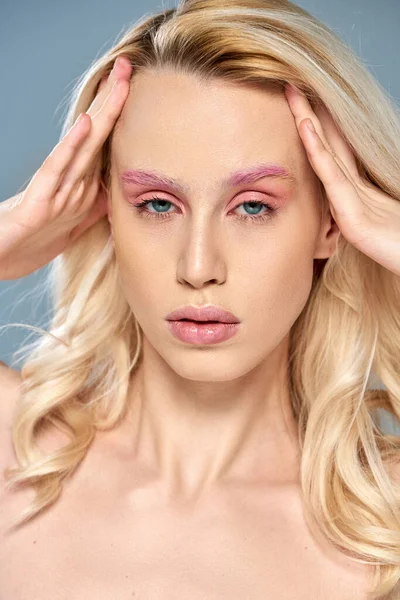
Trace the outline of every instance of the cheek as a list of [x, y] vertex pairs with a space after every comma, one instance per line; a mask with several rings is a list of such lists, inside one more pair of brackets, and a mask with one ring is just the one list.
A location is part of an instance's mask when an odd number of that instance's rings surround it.
[[117, 228], [114, 223], [114, 249], [118, 266], [119, 276], [122, 292], [132, 311], [140, 323], [154, 320], [154, 314], [160, 311], [160, 300], [162, 305], [160, 297], [160, 290], [166, 289], [165, 280], [165, 264], [159, 251], [153, 253], [149, 251], [149, 239], [142, 239], [127, 225]]
[[292, 260], [284, 263], [282, 262], [263, 274], [263, 278], [254, 283], [252, 289], [246, 289], [246, 298], [243, 307], [243, 314], [246, 320], [246, 341], [251, 340], [251, 354], [261, 359], [278, 347], [289, 333], [305, 306], [310, 293], [312, 282], [312, 260], [311, 267], [306, 263], [295, 264]]
[[313, 256], [312, 231], [306, 234], [297, 226], [279, 232], [277, 236], [257, 254], [253, 255], [254, 260], [244, 263], [241, 277], [242, 281], [241, 289], [246, 289], [245, 299], [238, 290], [238, 297], [242, 300], [243, 314], [247, 315], [250, 336], [259, 344], [260, 352], [267, 342], [271, 348], [275, 347], [289, 331], [301, 313], [307, 302], [312, 287], [313, 273]]
[[296, 314], [304, 304], [309, 294], [312, 285], [313, 269], [312, 253], [302, 251], [294, 252], [292, 248], [282, 248], [277, 252], [275, 248], [275, 254], [270, 253], [262, 263], [258, 262], [257, 267], [248, 268], [246, 275], [243, 275], [243, 284], [248, 290], [248, 297], [256, 305], [264, 307], [271, 314], [277, 315]]

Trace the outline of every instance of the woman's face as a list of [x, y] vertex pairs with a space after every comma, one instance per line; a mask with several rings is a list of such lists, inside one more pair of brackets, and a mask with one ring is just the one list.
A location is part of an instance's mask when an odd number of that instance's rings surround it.
[[[205, 83], [195, 76], [162, 70], [141, 72], [135, 76], [113, 140], [109, 215], [123, 291], [149, 343], [176, 372], [188, 379], [208, 381], [230, 380], [245, 374], [265, 360], [284, 341], [306, 302], [311, 289], [314, 258], [329, 257], [334, 247], [330, 213], [320, 216], [318, 179], [310, 164], [283, 91], [274, 88], [263, 90], [215, 80]], [[236, 335], [220, 343], [197, 345], [179, 341], [168, 329], [166, 316], [178, 306], [216, 304], [235, 314], [241, 322]], [[260, 171], [255, 181], [231, 176], [256, 168]], [[150, 171], [171, 180], [168, 185], [144, 176], [142, 171]], [[134, 206], [153, 197], [160, 198], [139, 209]], [[271, 208], [256, 206], [252, 202], [263, 202]], [[288, 176], [279, 175], [280, 170], [287, 170]]]

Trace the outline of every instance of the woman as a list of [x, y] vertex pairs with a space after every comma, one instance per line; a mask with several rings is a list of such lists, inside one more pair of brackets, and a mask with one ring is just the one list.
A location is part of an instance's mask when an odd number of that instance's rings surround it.
[[[26, 348], [21, 373], [4, 365], [1, 370], [3, 489], [1, 499], [0, 596], [8, 600], [60, 598], [320, 599], [336, 600], [396, 597], [400, 572], [400, 439], [383, 431], [376, 408], [383, 408], [399, 419], [400, 280], [400, 122], [396, 108], [349, 48], [305, 10], [281, 0], [186, 0], [179, 6], [142, 19], [102, 58], [89, 69], [74, 92], [61, 140], [22, 193], [2, 203], [0, 269], [2, 279], [20, 278], [53, 260], [50, 285], [54, 295], [54, 317], [39, 341]], [[366, 389], [373, 371], [380, 377], [387, 391]]]

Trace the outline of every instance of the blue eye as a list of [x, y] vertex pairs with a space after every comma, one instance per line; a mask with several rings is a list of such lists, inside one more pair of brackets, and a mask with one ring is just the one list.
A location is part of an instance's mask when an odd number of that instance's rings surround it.
[[[144, 200], [138, 204], [131, 206], [145, 217], [161, 219], [170, 218], [171, 212], [165, 212], [169, 205], [174, 206], [173, 202], [154, 196], [150, 199]], [[267, 204], [257, 200], [258, 201], [247, 201], [237, 206], [235, 210], [241, 206], [245, 207], [246, 205], [252, 211], [256, 211], [255, 213], [237, 215], [238, 219], [246, 221], [250, 220], [257, 221], [262, 221], [267, 220], [273, 217], [276, 210]], [[147, 207], [151, 204], [156, 205], [161, 208], [161, 212], [155, 212], [149, 211]], [[264, 208], [266, 211], [260, 214], [260, 211]]]

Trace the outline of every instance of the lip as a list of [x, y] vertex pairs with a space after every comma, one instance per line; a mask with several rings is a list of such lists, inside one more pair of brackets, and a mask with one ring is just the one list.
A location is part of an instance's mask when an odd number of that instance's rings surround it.
[[179, 340], [188, 343], [198, 345], [205, 345], [216, 344], [229, 339], [237, 333], [240, 327], [239, 323], [226, 323], [220, 322], [202, 323], [194, 321], [184, 321], [175, 320], [171, 321], [167, 321], [167, 325], [171, 333]]
[[166, 318], [167, 321], [178, 321], [184, 319], [191, 321], [199, 321], [201, 322], [214, 321], [227, 324], [239, 323], [240, 321], [234, 314], [217, 306], [211, 305], [206, 305], [201, 307], [189, 306], [182, 307], [168, 314]]

